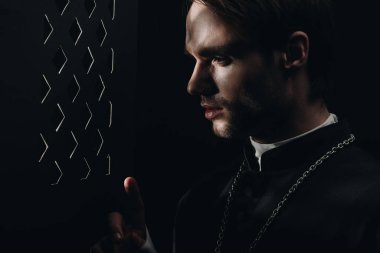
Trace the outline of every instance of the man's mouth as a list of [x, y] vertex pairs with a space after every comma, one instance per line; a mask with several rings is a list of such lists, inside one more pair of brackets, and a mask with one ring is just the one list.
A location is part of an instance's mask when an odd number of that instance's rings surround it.
[[211, 120], [215, 119], [215, 118], [221, 114], [222, 110], [223, 109], [208, 109], [205, 111], [205, 115], [206, 119]]
[[201, 105], [205, 110], [205, 118], [209, 120], [213, 120], [214, 119], [222, 113], [222, 110], [223, 108], [212, 105], [207, 104], [203, 103]]

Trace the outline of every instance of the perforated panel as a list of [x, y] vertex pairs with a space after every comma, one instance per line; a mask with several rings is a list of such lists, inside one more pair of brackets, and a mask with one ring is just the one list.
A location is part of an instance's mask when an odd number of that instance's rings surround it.
[[[53, 108], [52, 124], [41, 131], [40, 136], [45, 148], [39, 159], [39, 163], [56, 165], [50, 167], [57, 169], [57, 179], [52, 181], [51, 185], [57, 185], [70, 176], [70, 180], [87, 180], [95, 173], [106, 175], [111, 175], [110, 161], [112, 156], [107, 144], [112, 124], [112, 107], [111, 86], [115, 57], [114, 49], [109, 41], [113, 34], [108, 34], [115, 20], [116, 4], [115, 0], [110, 0], [108, 5], [103, 1], [87, 1], [83, 2], [57, 1], [57, 12], [50, 11], [45, 14], [44, 51], [48, 53], [53, 52], [52, 64], [47, 60], [44, 67], [47, 74], [42, 74], [43, 80], [42, 84], [43, 90], [41, 102], [41, 107], [48, 108]], [[64, 168], [79, 168], [74, 172]], [[56, 69], [48, 69], [53, 64]], [[61, 25], [62, 31], [57, 31]], [[49, 79], [56, 85], [50, 84]], [[111, 59], [107, 63], [107, 58]]]
[[[133, 95], [136, 82], [137, 1], [101, 0], [44, 0], [38, 1], [16, 0], [8, 0], [0, 2], [0, 52], [1, 74], [0, 78], [1, 132], [1, 207], [0, 228], [9, 236], [14, 231], [21, 231], [34, 234], [38, 229], [45, 236], [52, 232], [60, 231], [60, 236], [67, 235], [65, 229], [76, 227], [73, 220], [79, 217], [86, 217], [85, 212], [90, 212], [90, 204], [109, 192], [116, 191], [121, 187], [124, 176], [131, 174], [132, 167], [133, 127]], [[40, 247], [42, 242], [32, 236], [31, 242]], [[96, 214], [100, 210], [93, 210]]]

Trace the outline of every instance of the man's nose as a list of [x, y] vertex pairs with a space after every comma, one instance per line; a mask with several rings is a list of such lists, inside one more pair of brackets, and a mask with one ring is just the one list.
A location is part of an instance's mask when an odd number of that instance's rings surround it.
[[196, 63], [191, 77], [188, 83], [187, 88], [187, 92], [191, 95], [202, 95], [207, 96], [211, 95], [217, 91], [216, 86], [213, 81], [212, 75], [210, 73], [209, 66], [203, 63]]

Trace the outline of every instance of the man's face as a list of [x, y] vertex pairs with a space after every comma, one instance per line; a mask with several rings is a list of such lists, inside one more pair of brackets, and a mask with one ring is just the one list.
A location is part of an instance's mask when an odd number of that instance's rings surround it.
[[289, 96], [280, 66], [279, 53], [274, 53], [269, 57], [250, 47], [237, 34], [233, 28], [204, 5], [194, 2], [191, 7], [188, 14], [186, 24], [186, 52], [196, 60], [193, 72], [187, 87], [189, 94], [201, 96], [201, 105], [205, 110], [205, 117], [212, 122], [214, 134], [225, 138], [254, 136], [260, 138], [260, 135], [264, 135], [268, 127], [273, 128], [284, 115], [289, 107]]

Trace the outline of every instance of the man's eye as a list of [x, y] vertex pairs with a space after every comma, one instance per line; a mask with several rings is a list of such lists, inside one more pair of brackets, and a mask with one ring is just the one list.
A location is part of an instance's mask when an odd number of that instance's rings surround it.
[[221, 65], [225, 66], [231, 63], [231, 59], [227, 57], [221, 56], [214, 56], [212, 60], [214, 62]]

